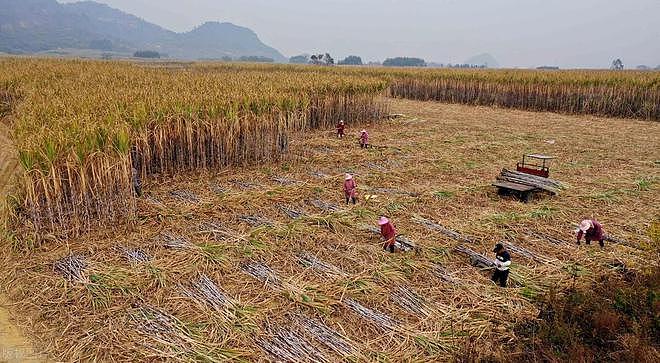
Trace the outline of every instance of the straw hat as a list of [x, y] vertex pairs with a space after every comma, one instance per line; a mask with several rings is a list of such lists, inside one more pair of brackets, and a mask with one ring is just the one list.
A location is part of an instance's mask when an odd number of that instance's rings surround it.
[[345, 176], [345, 180], [351, 180], [353, 178], [351, 174], [346, 173]]
[[580, 223], [579, 228], [579, 230], [583, 232], [587, 232], [589, 229], [593, 227], [593, 225], [591, 221], [589, 220], [584, 220]]
[[363, 134], [368, 132], [364, 129], [360, 131], [362, 132], [360, 133], [364, 133]]
[[386, 224], [389, 223], [389, 219], [383, 216], [381, 216], [378, 222], [379, 226], [380, 224], [381, 226]]

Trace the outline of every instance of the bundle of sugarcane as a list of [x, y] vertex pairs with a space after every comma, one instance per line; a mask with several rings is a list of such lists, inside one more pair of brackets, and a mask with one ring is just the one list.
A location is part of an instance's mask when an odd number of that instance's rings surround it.
[[304, 211], [300, 211], [293, 208], [289, 206], [282, 205], [278, 205], [278, 208], [291, 219], [298, 219], [306, 216], [306, 214]]
[[166, 248], [182, 250], [187, 249], [191, 249], [195, 247], [195, 246], [191, 241], [184, 237], [168, 232], [164, 232], [160, 235], [163, 242], [163, 246]]
[[457, 284], [461, 281], [460, 280], [456, 278], [450, 273], [449, 273], [445, 267], [439, 264], [434, 264], [432, 270], [433, 274], [437, 277], [446, 282], [452, 284]]
[[323, 179], [328, 177], [330, 175], [328, 175], [324, 173], [319, 171], [314, 171], [316, 172], [309, 173], [313, 176], [317, 178]]
[[273, 177], [272, 179], [282, 185], [293, 185], [298, 183], [298, 181], [290, 179], [283, 177]]
[[212, 183], [209, 183], [209, 189], [214, 193], [219, 195], [223, 195], [229, 192], [230, 191], [214, 182], [210, 182]]
[[278, 289], [282, 287], [282, 282], [278, 275], [274, 272], [271, 268], [264, 264], [259, 262], [253, 261], [242, 266], [242, 270], [249, 275], [262, 282], [266, 285], [274, 289]]
[[470, 243], [474, 243], [474, 240], [472, 238], [462, 235], [461, 234], [432, 221], [421, 217], [414, 217], [412, 220], [432, 230], [438, 231], [446, 236], [451, 238], [460, 242]]
[[400, 330], [401, 328], [400, 322], [382, 313], [368, 308], [362, 305], [356, 301], [349, 298], [344, 300], [345, 305], [359, 315], [366, 319], [371, 321], [380, 327], [386, 330], [395, 331]]
[[237, 180], [230, 182], [239, 188], [239, 189], [243, 190], [247, 190], [256, 189], [260, 187], [260, 185], [254, 183], [241, 181]]
[[570, 243], [564, 240], [558, 239], [546, 233], [536, 231], [532, 230], [528, 230], [527, 229], [526, 234], [531, 237], [542, 240], [545, 240], [556, 245], [569, 244], [571, 244]]
[[182, 293], [187, 297], [194, 300], [201, 305], [205, 305], [221, 313], [226, 314], [227, 312], [227, 308], [232, 306], [233, 304], [232, 300], [224, 294], [214, 282], [205, 274], [202, 274], [188, 286], [181, 286]]
[[[381, 171], [387, 171], [387, 168], [381, 165], [376, 164], [371, 162], [369, 162], [366, 164], [369, 169]], [[372, 144], [372, 147], [377, 148], [377, 146], [373, 146]]]
[[424, 317], [430, 316], [433, 312], [433, 310], [423, 298], [409, 288], [404, 286], [400, 286], [391, 292], [390, 296], [393, 301], [404, 309], [413, 314]]
[[637, 249], [641, 249], [640, 245], [638, 243], [634, 243], [608, 234], [608, 235], [605, 236], [605, 240], [611, 242], [622, 245]]
[[56, 261], [53, 265], [53, 270], [61, 275], [65, 278], [70, 281], [74, 281], [81, 282], [87, 281], [87, 277], [85, 274], [85, 270], [88, 266], [88, 265], [84, 256], [75, 254], [71, 254], [61, 259]]
[[358, 355], [358, 350], [350, 340], [336, 331], [329, 327], [321, 321], [300, 314], [295, 317], [298, 324], [302, 327], [319, 342], [340, 355], [346, 357]]
[[414, 192], [410, 192], [401, 190], [386, 188], [374, 188], [373, 187], [372, 192], [376, 193], [389, 194], [393, 194], [404, 195], [413, 197], [417, 197], [421, 196], [421, 193]]
[[170, 314], [153, 307], [145, 306], [140, 306], [131, 312], [130, 317], [134, 324], [135, 329], [144, 335], [156, 341], [171, 345], [179, 346], [190, 340], [188, 335], [184, 328], [184, 325], [176, 318]]
[[151, 260], [151, 256], [143, 250], [139, 248], [122, 248], [123, 255], [131, 265], [136, 265], [142, 263], [147, 263]]
[[343, 277], [348, 275], [337, 267], [331, 264], [325, 262], [321, 260], [315, 256], [307, 252], [303, 252], [298, 254], [299, 262], [303, 265], [310, 268], [314, 269], [322, 273], [327, 275]]
[[281, 328], [269, 333], [272, 337], [267, 340], [262, 338], [256, 339], [256, 344], [267, 353], [278, 361], [287, 362], [298, 362], [302, 363], [311, 362], [329, 362], [329, 359], [318, 349], [297, 332]]
[[329, 212], [336, 212], [340, 210], [340, 207], [334, 204], [325, 202], [321, 200], [315, 199], [308, 202], [319, 209]]
[[510, 251], [522, 256], [539, 263], [548, 264], [555, 260], [551, 259], [547, 257], [533, 252], [525, 248], [518, 246], [506, 241], [502, 241], [503, 246]]
[[562, 183], [556, 180], [537, 176], [516, 171], [511, 171], [504, 168], [501, 173], [497, 178], [497, 180], [505, 181], [535, 187], [549, 192], [553, 194], [558, 194], [560, 190], [564, 189], [565, 187]]
[[265, 218], [257, 216], [240, 216], [239, 219], [240, 220], [254, 227], [273, 227], [274, 225], [275, 224], [271, 221]]
[[198, 195], [191, 191], [183, 189], [179, 189], [181, 190], [175, 190], [170, 192], [170, 195], [175, 199], [181, 202], [195, 204], [199, 204], [200, 202]]
[[466, 255], [470, 257], [471, 263], [474, 266], [482, 268], [492, 268], [496, 266], [495, 262], [487, 257], [466, 247], [462, 245], [458, 245], [460, 246], [455, 247], [455, 251]]

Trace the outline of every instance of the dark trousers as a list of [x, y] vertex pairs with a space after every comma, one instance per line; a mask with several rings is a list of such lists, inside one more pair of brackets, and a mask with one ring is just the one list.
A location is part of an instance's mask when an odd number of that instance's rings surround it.
[[[604, 240], [599, 240], [598, 243], [599, 241], [599, 245], [602, 249], [604, 246]], [[591, 241], [592, 240], [586, 239], [585, 241], [587, 245], [590, 245]], [[578, 241], [578, 245], [580, 245], [580, 241]]]
[[496, 269], [491, 279], [492, 281], [497, 283], [499, 280], [499, 285], [502, 287], [506, 287], [506, 285], [509, 273], [509, 270], [503, 271], [498, 270]]
[[353, 202], [351, 203], [356, 204], [357, 200], [357, 198], [355, 197], [348, 197], [348, 196], [344, 199], [346, 200], [346, 204], [349, 204], [349, 202]]

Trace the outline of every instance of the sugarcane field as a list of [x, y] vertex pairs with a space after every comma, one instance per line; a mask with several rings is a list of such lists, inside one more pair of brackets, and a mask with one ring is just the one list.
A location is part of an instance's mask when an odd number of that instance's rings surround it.
[[[0, 177], [2, 231], [0, 247], [0, 361], [251, 362], [619, 361], [658, 362], [660, 353], [660, 73], [627, 71], [426, 70], [191, 62], [137, 62], [15, 58], [0, 58]], [[611, 347], [604, 359], [601, 346]]]

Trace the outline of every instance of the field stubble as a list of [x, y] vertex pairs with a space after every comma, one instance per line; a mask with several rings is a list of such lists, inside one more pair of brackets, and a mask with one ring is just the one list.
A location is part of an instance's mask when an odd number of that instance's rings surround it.
[[[611, 262], [622, 262], [630, 269], [658, 269], [658, 248], [646, 234], [652, 222], [660, 218], [658, 172], [660, 126], [656, 123], [548, 114], [399, 100], [389, 101], [392, 110], [408, 117], [368, 126], [374, 144], [383, 148], [359, 149], [354, 127], [346, 140], [337, 140], [330, 131], [316, 131], [291, 138], [291, 154], [283, 161], [210, 173], [188, 173], [171, 178], [155, 178], [146, 184], [146, 196], [138, 200], [135, 223], [97, 230], [78, 239], [45, 244], [28, 253], [7, 250], [3, 255], [3, 280], [12, 301], [23, 301], [13, 313], [40, 346], [58, 360], [219, 360], [229, 357], [263, 361], [288, 351], [295, 360], [336, 360], [342, 356], [364, 360], [422, 361], [451, 359], [469, 336], [478, 346], [478, 355], [505, 358], [500, 346], [516, 339], [512, 326], [539, 315], [533, 297], [554, 287], [587, 284], [601, 274], [613, 273]], [[551, 175], [571, 186], [556, 197], [545, 197], [528, 204], [500, 199], [490, 185], [502, 167], [513, 167], [523, 153], [534, 151], [557, 156]], [[548, 258], [541, 262], [513, 253], [512, 288], [500, 289], [490, 282], [488, 273], [470, 265], [468, 258], [454, 251], [459, 244], [490, 257], [493, 244], [502, 239]], [[614, 235], [641, 245], [642, 249], [607, 243], [605, 250], [573, 245], [573, 223], [585, 217], [595, 217]], [[373, 224], [380, 213], [390, 216], [402, 233], [422, 248], [418, 253], [391, 255], [383, 252], [377, 237], [360, 227]], [[73, 253], [85, 257], [84, 282], [68, 281], [52, 269], [55, 262]], [[355, 173], [362, 199], [367, 193], [377, 196], [354, 206], [342, 206], [341, 184], [343, 172]], [[474, 243], [459, 242], [414, 220], [425, 218], [470, 238]], [[128, 260], [124, 251], [139, 249], [152, 258], [136, 263]], [[203, 275], [219, 289], [206, 287], [203, 294], [191, 292]], [[557, 244], [529, 235], [530, 230], [570, 242]], [[299, 319], [315, 319], [331, 330], [312, 329]], [[415, 194], [371, 192], [380, 188], [411, 192]], [[181, 198], [182, 191], [194, 192], [195, 198]], [[217, 295], [218, 290], [225, 299], [202, 302]], [[299, 212], [293, 217], [279, 206]], [[286, 336], [294, 346], [281, 345]]]

